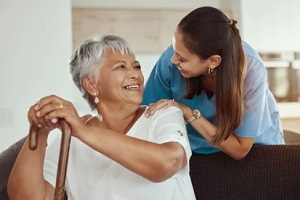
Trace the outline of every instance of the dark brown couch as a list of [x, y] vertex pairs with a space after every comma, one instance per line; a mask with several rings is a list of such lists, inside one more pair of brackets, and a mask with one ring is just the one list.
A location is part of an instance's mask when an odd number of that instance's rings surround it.
[[212, 200], [293, 200], [300, 199], [300, 145], [294, 145], [255, 145], [250, 152], [244, 159], [237, 161], [221, 152], [210, 155], [193, 155], [191, 159], [191, 167], [190, 171], [193, 184], [197, 199]]
[[[221, 152], [210, 155], [193, 155], [190, 161], [191, 170], [190, 172], [197, 199], [212, 200], [276, 200], [295, 200], [300, 199], [300, 144], [290, 144], [286, 145], [254, 145], [248, 156], [239, 161], [233, 160], [232, 158]], [[12, 167], [19, 151], [25, 139], [22, 139], [0, 154], [0, 200], [8, 200], [6, 189], [7, 180]]]

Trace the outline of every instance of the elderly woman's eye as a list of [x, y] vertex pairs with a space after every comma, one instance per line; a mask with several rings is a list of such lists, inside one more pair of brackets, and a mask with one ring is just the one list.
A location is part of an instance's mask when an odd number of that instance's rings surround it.
[[134, 69], [141, 70], [142, 66], [141, 68], [141, 65], [136, 65], [138, 66], [134, 66]]
[[117, 66], [117, 69], [125, 69], [125, 65], [119, 65], [121, 66]]

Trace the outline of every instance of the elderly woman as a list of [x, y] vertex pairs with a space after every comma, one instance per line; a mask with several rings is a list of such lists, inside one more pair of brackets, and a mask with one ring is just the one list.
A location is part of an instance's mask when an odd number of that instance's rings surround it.
[[54, 95], [44, 97], [31, 107], [28, 114], [29, 122], [35, 124], [39, 127], [38, 149], [34, 151], [29, 150], [27, 140], [21, 151], [9, 178], [8, 191], [10, 199], [53, 199], [58, 156], [59, 155], [60, 137], [55, 138], [47, 147], [47, 140], [49, 132], [55, 128], [60, 128], [57, 119], [62, 118], [70, 124], [72, 131], [72, 135], [66, 181], [66, 192], [69, 199], [95, 199], [116, 200], [125, 199], [186, 200], [195, 199], [193, 189], [189, 175], [189, 160], [191, 153], [183, 117], [181, 110], [175, 107], [158, 112], [148, 119], [143, 115], [145, 107], [141, 106], [144, 80], [139, 62], [135, 60], [135, 55], [126, 41], [119, 37], [110, 35], [94, 39], [89, 39], [83, 42], [74, 53], [71, 59], [70, 66], [72, 76], [75, 83], [92, 109], [96, 109], [99, 114], [86, 120], [82, 119], [77, 113], [72, 103]]

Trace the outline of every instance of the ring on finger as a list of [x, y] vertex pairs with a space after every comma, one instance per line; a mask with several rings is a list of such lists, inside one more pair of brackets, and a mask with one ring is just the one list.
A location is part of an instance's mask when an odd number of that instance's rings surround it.
[[64, 107], [62, 102], [60, 105], [60, 109], [63, 109]]

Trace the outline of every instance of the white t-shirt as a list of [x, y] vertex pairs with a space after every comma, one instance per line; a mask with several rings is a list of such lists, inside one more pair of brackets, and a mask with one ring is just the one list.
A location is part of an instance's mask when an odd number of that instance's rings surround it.
[[[143, 177], [138, 175], [102, 154], [94, 150], [76, 138], [72, 137], [71, 142], [66, 181], [66, 190], [69, 200], [82, 200], [86, 199], [91, 200], [185, 200], [196, 200], [189, 174], [189, 163], [180, 171], [172, 177], [160, 183], [154, 183]], [[175, 107], [157, 112], [149, 118], [145, 118], [144, 114], [140, 117], [132, 127], [127, 134], [129, 136], [157, 143], [164, 143], [172, 141], [177, 142], [184, 148], [188, 161], [191, 155], [191, 149], [188, 141], [185, 124], [183, 119], [181, 110]], [[55, 187], [57, 166], [57, 162], [59, 154], [60, 142], [60, 135], [59, 135], [48, 145], [44, 165], [44, 179]]]

